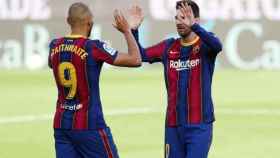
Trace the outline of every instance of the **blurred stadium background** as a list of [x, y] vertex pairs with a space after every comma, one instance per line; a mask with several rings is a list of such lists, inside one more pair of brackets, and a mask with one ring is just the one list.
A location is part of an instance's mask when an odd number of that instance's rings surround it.
[[[213, 146], [210, 152], [210, 158], [277, 158], [280, 144], [280, 106], [279, 88], [280, 70], [280, 0], [194, 0], [200, 4], [202, 23], [208, 30], [216, 33], [223, 40], [224, 50], [218, 57], [216, 72], [213, 83], [213, 94], [216, 110], [216, 117]], [[37, 157], [44, 158], [55, 157], [52, 126], [52, 115], [54, 111], [54, 105], [57, 94], [51, 72], [47, 67], [48, 45], [50, 39], [68, 34], [69, 30], [65, 18], [68, 7], [75, 0], [0, 0], [0, 99], [0, 158]], [[150, 65], [146, 64], [141, 68], [137, 69], [117, 68], [106, 65], [101, 76], [101, 94], [107, 122], [111, 128], [121, 157], [131, 157], [135, 158], [146, 157], [163, 157], [164, 112], [166, 107], [166, 95], [161, 65]], [[143, 7], [146, 17], [140, 31], [142, 43], [147, 46], [154, 44], [167, 37], [177, 36], [173, 18], [175, 14], [174, 6], [176, 0], [79, 0], [88, 4], [93, 10], [95, 17], [95, 26], [93, 31], [92, 38], [100, 38], [110, 43], [119, 50], [126, 50], [124, 38], [111, 26], [113, 8], [120, 8], [124, 9], [135, 3], [139, 4]]]

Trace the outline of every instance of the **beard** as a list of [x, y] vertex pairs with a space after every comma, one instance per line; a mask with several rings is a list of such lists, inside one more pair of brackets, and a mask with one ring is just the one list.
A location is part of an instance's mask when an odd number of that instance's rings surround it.
[[190, 28], [188, 28], [185, 26], [181, 24], [177, 24], [176, 27], [177, 27], [177, 31], [180, 37], [184, 38], [188, 37], [191, 33], [192, 32]]
[[191, 31], [179, 32], [178, 30], [178, 33], [181, 38], [185, 38], [189, 36], [191, 33]]

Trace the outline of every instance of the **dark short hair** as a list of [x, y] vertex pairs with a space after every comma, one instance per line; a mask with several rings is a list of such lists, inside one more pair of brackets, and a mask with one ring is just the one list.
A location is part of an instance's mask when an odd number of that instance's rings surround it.
[[182, 5], [183, 4], [191, 6], [191, 7], [193, 11], [194, 16], [195, 18], [199, 18], [200, 16], [200, 11], [199, 7], [197, 3], [191, 0], [179, 0], [181, 1], [177, 1], [176, 6], [176, 10], [180, 9], [180, 8]]

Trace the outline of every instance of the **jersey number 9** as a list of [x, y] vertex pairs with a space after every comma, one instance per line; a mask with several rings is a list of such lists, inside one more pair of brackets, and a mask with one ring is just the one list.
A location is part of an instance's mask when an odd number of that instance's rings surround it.
[[[59, 65], [58, 75], [60, 80], [60, 84], [65, 87], [68, 88], [70, 88], [69, 92], [66, 98], [67, 99], [73, 99], [75, 97], [77, 89], [77, 81], [76, 70], [73, 64], [69, 62], [64, 62]], [[66, 77], [65, 73], [69, 73], [68, 74]]]

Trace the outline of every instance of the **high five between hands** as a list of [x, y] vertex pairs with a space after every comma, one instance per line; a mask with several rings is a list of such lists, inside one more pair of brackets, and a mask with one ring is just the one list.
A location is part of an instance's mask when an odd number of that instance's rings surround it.
[[[115, 10], [114, 15], [115, 20], [114, 27], [116, 28], [123, 33], [130, 30], [131, 29], [136, 30], [140, 26], [144, 19], [144, 15], [142, 9], [142, 8], [137, 5], [134, 5], [128, 9], [128, 19], [126, 19], [121, 11], [117, 10]], [[182, 4], [179, 10], [179, 11], [182, 16], [178, 16], [178, 19], [187, 27], [191, 27], [192, 25], [196, 23], [192, 8], [188, 5]]]
[[125, 33], [129, 33], [131, 29], [131, 28], [127, 20], [123, 14], [120, 10], [116, 10], [114, 11], [114, 15], [115, 23], [114, 21], [113, 26], [121, 32], [125, 34]]
[[127, 12], [128, 12], [128, 21], [125, 17], [121, 11], [117, 9], [117, 10], [114, 11], [114, 15], [115, 23], [114, 21], [113, 26], [121, 32], [124, 33], [131, 30], [132, 29], [138, 29], [138, 28], [141, 24], [144, 18], [144, 15], [141, 8], [139, 6], [135, 5], [131, 7], [130, 7]]

